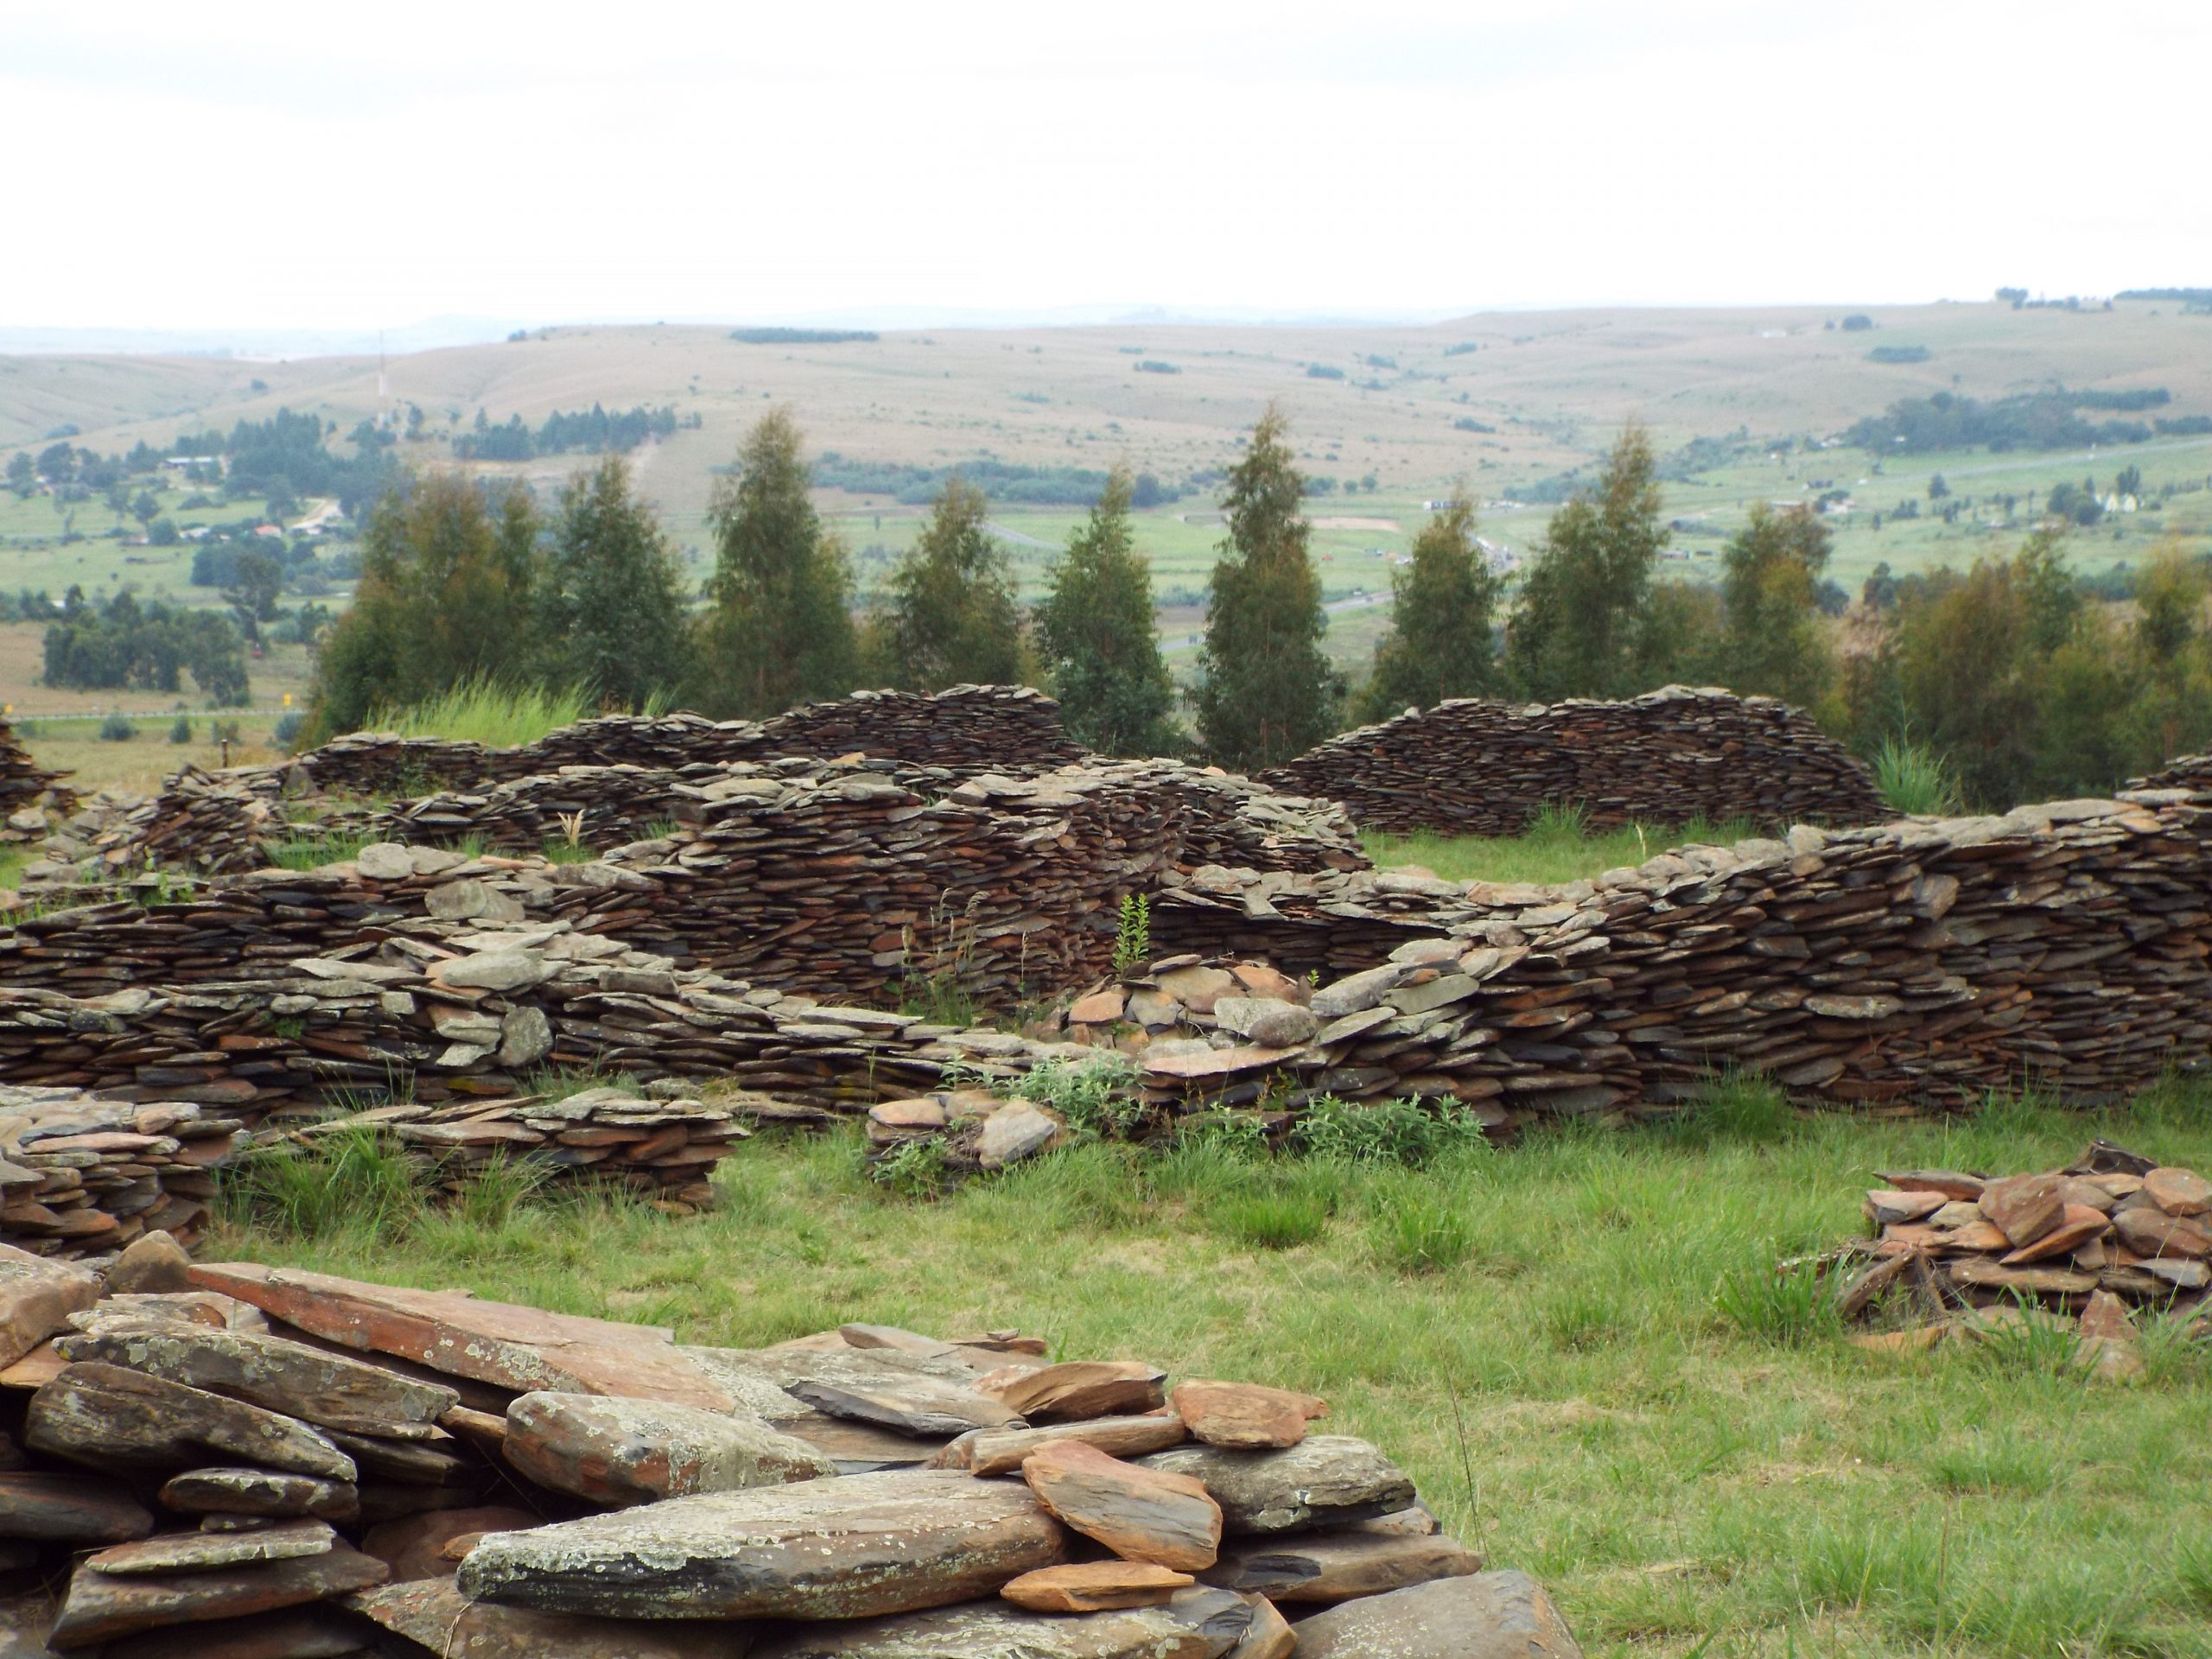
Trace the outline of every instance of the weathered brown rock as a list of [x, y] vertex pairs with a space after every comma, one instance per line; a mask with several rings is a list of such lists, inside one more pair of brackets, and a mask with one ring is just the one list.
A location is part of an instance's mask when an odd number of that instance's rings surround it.
[[1032, 1613], [998, 1601], [844, 1624], [820, 1624], [772, 1639], [754, 1650], [751, 1659], [1217, 1659], [1231, 1650], [1253, 1622], [1252, 1609], [1239, 1598], [1200, 1586], [1179, 1592], [1164, 1606], [1074, 1616]]
[[931, 1467], [964, 1468], [979, 1476], [1008, 1473], [1019, 1470], [1025, 1459], [1046, 1446], [1063, 1441], [1079, 1441], [1115, 1457], [1129, 1459], [1181, 1443], [1187, 1436], [1182, 1420], [1173, 1413], [1154, 1413], [1129, 1417], [1102, 1417], [1036, 1427], [972, 1431], [944, 1447], [929, 1461]]
[[2005, 1266], [2018, 1266], [2068, 1254], [2112, 1230], [2112, 1224], [2099, 1211], [2084, 1205], [2067, 1204], [2063, 1206], [2060, 1222], [2036, 1240], [2006, 1254], [2000, 1260]]
[[1194, 1440], [1217, 1446], [1253, 1449], [1294, 1446], [1305, 1438], [1310, 1421], [1327, 1415], [1326, 1403], [1315, 1396], [1261, 1386], [1191, 1378], [1178, 1385], [1173, 1392], [1173, 1404]]
[[132, 1241], [105, 1273], [106, 1287], [109, 1294], [179, 1293], [189, 1290], [190, 1256], [168, 1232], [156, 1230]]
[[333, 1605], [315, 1603], [275, 1611], [144, 1631], [109, 1644], [102, 1649], [101, 1659], [343, 1659], [366, 1652], [369, 1632]]
[[442, 1659], [744, 1659], [751, 1649], [752, 1626], [710, 1620], [619, 1619], [575, 1614], [548, 1614], [466, 1599], [448, 1577], [399, 1582], [349, 1596], [344, 1604], [373, 1623]]
[[2212, 1182], [2192, 1169], [2172, 1166], [2154, 1167], [2142, 1177], [2141, 1189], [2164, 1211], [2172, 1216], [2195, 1217], [2212, 1211]]
[[88, 1271], [0, 1243], [0, 1366], [11, 1365], [50, 1337], [67, 1328], [69, 1314], [91, 1307], [101, 1294], [99, 1280]]
[[448, 1545], [492, 1532], [525, 1530], [543, 1523], [544, 1517], [504, 1504], [429, 1511], [370, 1527], [362, 1541], [362, 1550], [387, 1564], [394, 1585], [428, 1578], [451, 1581], [457, 1557], [448, 1553]]
[[1155, 1411], [1164, 1402], [1165, 1371], [1147, 1363], [1134, 1361], [1078, 1362], [1043, 1367], [988, 1386], [987, 1391], [1013, 1411], [1033, 1423], [1141, 1414]]
[[263, 1562], [307, 1559], [329, 1553], [338, 1541], [330, 1526], [320, 1520], [297, 1520], [247, 1531], [170, 1533], [114, 1546], [84, 1557], [82, 1566], [106, 1574], [135, 1578], [196, 1573]]
[[1297, 1446], [1279, 1450], [1245, 1451], [1189, 1444], [1142, 1458], [1139, 1466], [1198, 1478], [1221, 1508], [1227, 1536], [1270, 1534], [1376, 1516], [1405, 1508], [1415, 1501], [1414, 1485], [1398, 1467], [1372, 1445], [1353, 1437], [1310, 1434]]
[[386, 1369], [278, 1337], [196, 1325], [131, 1320], [61, 1336], [55, 1345], [65, 1358], [118, 1366], [238, 1400], [327, 1427], [374, 1433], [392, 1425], [429, 1424], [457, 1402], [451, 1388], [409, 1381]]
[[2031, 1244], [2060, 1225], [2063, 1212], [2063, 1179], [2053, 1173], [2016, 1176], [1987, 1183], [1978, 1202], [1982, 1213], [2003, 1232], [2015, 1249]]
[[2112, 1229], [2128, 1249], [2141, 1256], [2200, 1258], [2212, 1253], [2212, 1230], [2197, 1224], [2195, 1220], [2169, 1214], [2148, 1205], [2134, 1208], [2116, 1210], [2112, 1218]]
[[384, 1565], [341, 1544], [314, 1557], [161, 1577], [124, 1578], [80, 1567], [74, 1574], [48, 1643], [59, 1651], [92, 1646], [143, 1630], [236, 1617], [296, 1605], [381, 1583], [387, 1573]]
[[806, 1377], [785, 1386], [797, 1400], [831, 1415], [875, 1424], [912, 1436], [946, 1438], [976, 1429], [1020, 1426], [1023, 1419], [1002, 1402], [976, 1389], [944, 1379], [913, 1373], [885, 1373], [871, 1379], [836, 1380], [828, 1376]]
[[1019, 1483], [976, 1479], [955, 1471], [872, 1474], [682, 1498], [530, 1531], [486, 1535], [460, 1568], [459, 1586], [469, 1598], [546, 1611], [639, 1617], [859, 1618], [991, 1596], [1011, 1578], [1065, 1560], [1065, 1533]]
[[671, 1349], [671, 1333], [662, 1329], [556, 1313], [450, 1293], [410, 1290], [250, 1263], [199, 1264], [192, 1269], [195, 1283], [246, 1301], [315, 1336], [358, 1351], [391, 1354], [446, 1372], [522, 1392], [543, 1389], [665, 1400], [719, 1411], [730, 1408], [729, 1396]]
[[1271, 1602], [1261, 1597], [1248, 1597], [1244, 1599], [1252, 1611], [1252, 1620], [1243, 1639], [1230, 1652], [1226, 1659], [1290, 1659], [1298, 1648], [1295, 1630]]
[[1297, 1625], [1299, 1659], [1580, 1659], [1581, 1651], [1549, 1596], [1522, 1573], [1506, 1571], [1446, 1579], [1341, 1605], [1315, 1615]]
[[1433, 1580], [1478, 1573], [1484, 1565], [1482, 1556], [1443, 1535], [1347, 1532], [1306, 1533], [1262, 1543], [1232, 1544], [1204, 1575], [1206, 1583], [1287, 1603], [1329, 1604], [1382, 1593]]
[[355, 1477], [355, 1465], [326, 1436], [295, 1420], [248, 1404], [131, 1370], [99, 1363], [73, 1363], [33, 1396], [26, 1420], [25, 1443], [35, 1449], [75, 1462], [125, 1468], [182, 1468], [213, 1459], [239, 1460], [272, 1470], [346, 1483]]
[[1117, 1560], [1046, 1567], [1020, 1576], [1001, 1588], [1001, 1598], [1016, 1606], [1035, 1612], [1083, 1613], [1166, 1605], [1174, 1592], [1196, 1582], [1190, 1574], [1149, 1564]]
[[1063, 1440], [1044, 1446], [1023, 1461], [1021, 1476], [1043, 1507], [1070, 1527], [1106, 1546], [1125, 1560], [1147, 1562], [1180, 1571], [1196, 1571], [1212, 1565], [1222, 1537], [1223, 1513], [1199, 1479], [1117, 1459], [1079, 1441]]
[[55, 1473], [17, 1470], [0, 1473], [0, 1538], [39, 1540], [79, 1544], [122, 1542], [148, 1535], [154, 1529], [154, 1517], [124, 1485], [81, 1473]]
[[725, 1491], [836, 1474], [836, 1465], [812, 1447], [764, 1422], [666, 1402], [536, 1392], [519, 1396], [509, 1405], [503, 1455], [517, 1471], [544, 1486], [607, 1505], [626, 1505], [702, 1492]]
[[174, 1476], [161, 1488], [160, 1501], [165, 1508], [181, 1514], [245, 1516], [271, 1517], [311, 1516], [336, 1522], [350, 1522], [359, 1513], [359, 1494], [353, 1484], [271, 1471], [249, 1468], [202, 1467]]

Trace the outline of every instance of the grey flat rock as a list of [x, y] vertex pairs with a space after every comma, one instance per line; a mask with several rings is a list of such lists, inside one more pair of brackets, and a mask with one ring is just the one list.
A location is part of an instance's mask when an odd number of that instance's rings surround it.
[[975, 1603], [923, 1613], [816, 1626], [772, 1641], [753, 1651], [752, 1659], [1217, 1659], [1235, 1649], [1254, 1621], [1254, 1609], [1242, 1599], [1219, 1591], [1196, 1589], [1180, 1592], [1166, 1605], [1074, 1616], [1025, 1612], [1001, 1603]]
[[1297, 1446], [1275, 1450], [1244, 1451], [1190, 1443], [1137, 1459], [1142, 1466], [1195, 1477], [1203, 1482], [1224, 1512], [1224, 1532], [1229, 1535], [1277, 1533], [1378, 1516], [1408, 1507], [1416, 1500], [1413, 1484], [1391, 1460], [1369, 1442], [1349, 1436], [1309, 1435]]
[[1523, 1573], [1508, 1571], [1446, 1579], [1339, 1605], [1298, 1624], [1297, 1659], [1581, 1659], [1581, 1650], [1545, 1591]]

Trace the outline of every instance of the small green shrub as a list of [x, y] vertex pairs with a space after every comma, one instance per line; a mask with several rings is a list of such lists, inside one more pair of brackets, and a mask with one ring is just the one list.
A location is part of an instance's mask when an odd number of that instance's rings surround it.
[[1761, 1251], [1761, 1257], [1724, 1275], [1712, 1294], [1712, 1305], [1722, 1319], [1745, 1335], [1787, 1346], [1802, 1345], [1839, 1332], [1842, 1324], [1835, 1300], [1824, 1278], [1809, 1265], [1784, 1269], [1770, 1264], [1773, 1250], [1770, 1243]]
[[975, 997], [952, 972], [923, 973], [909, 969], [899, 983], [899, 1011], [933, 1025], [964, 1027], [976, 1025], [981, 1010]]
[[111, 713], [104, 719], [98, 731], [98, 741], [111, 742], [126, 742], [135, 740], [138, 734], [137, 727], [128, 719], [119, 713]]
[[1904, 738], [1885, 738], [1872, 761], [1878, 787], [1891, 808], [1904, 816], [1942, 816], [1958, 812], [1961, 802], [1957, 782], [1945, 760], [1934, 750]]
[[1145, 1108], [1137, 1087], [1137, 1073], [1133, 1063], [1118, 1054], [1105, 1054], [1096, 1059], [1076, 1061], [1049, 1059], [1039, 1065], [1012, 1086], [1011, 1091], [1053, 1110], [1077, 1134], [1100, 1137], [1125, 1137], [1141, 1122]]
[[1117, 930], [1113, 957], [1113, 972], [1116, 977], [1126, 977], [1136, 972], [1152, 959], [1152, 950], [1149, 927], [1149, 899], [1145, 894], [1124, 894], [1120, 902]]
[[1522, 833], [1529, 838], [1556, 841], [1580, 841], [1587, 836], [1590, 814], [1586, 804], [1579, 802], [1548, 802], [1540, 805], [1529, 817]]
[[296, 753], [306, 728], [306, 721], [303, 714], [296, 710], [284, 712], [274, 723], [271, 731], [271, 744], [283, 753]]
[[174, 722], [168, 733], [168, 741], [172, 745], [183, 746], [190, 744], [194, 737], [194, 728], [188, 715], [180, 715]]
[[1294, 1135], [1295, 1145], [1311, 1156], [1364, 1165], [1423, 1166], [1449, 1148], [1485, 1142], [1482, 1126], [1466, 1109], [1450, 1103], [1426, 1103], [1410, 1097], [1370, 1102], [1348, 1102], [1329, 1094], [1311, 1101], [1299, 1118]]
[[1174, 1130], [1175, 1147], [1211, 1150], [1241, 1158], [1257, 1158], [1268, 1150], [1268, 1131], [1264, 1120], [1251, 1113], [1214, 1107], [1191, 1114], [1178, 1120]]
[[867, 1166], [869, 1179], [905, 1198], [923, 1199], [942, 1196], [950, 1187], [951, 1180], [944, 1141], [936, 1136], [906, 1141], [870, 1160]]

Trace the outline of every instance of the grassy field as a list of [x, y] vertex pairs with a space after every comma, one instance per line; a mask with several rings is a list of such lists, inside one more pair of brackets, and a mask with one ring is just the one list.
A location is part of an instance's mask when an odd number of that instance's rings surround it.
[[1402, 836], [1368, 832], [1361, 839], [1372, 861], [1382, 868], [1416, 867], [1448, 880], [1554, 885], [1593, 877], [1609, 869], [1639, 864], [1669, 849], [1688, 843], [1730, 844], [1760, 833], [1757, 826], [1739, 820], [1715, 826], [1700, 820], [1679, 827], [1637, 824], [1591, 833], [1574, 810], [1547, 808], [1539, 811], [1525, 834], [1516, 837], [1452, 836], [1430, 833]]
[[1047, 1336], [1057, 1356], [1148, 1357], [1179, 1372], [1265, 1380], [1327, 1396], [1334, 1429], [1372, 1437], [1403, 1462], [1451, 1531], [1549, 1583], [1592, 1656], [2212, 1656], [2212, 1542], [2202, 1524], [2212, 1484], [2212, 1370], [2204, 1345], [2153, 1338], [2148, 1380], [2130, 1388], [2093, 1385], [2031, 1344], [1950, 1347], [1903, 1359], [1857, 1351], [1813, 1305], [1777, 1287], [1772, 1262], [1859, 1233], [1859, 1195], [1878, 1167], [1939, 1166], [2007, 1170], [2053, 1166], [2097, 1134], [2176, 1163], [2212, 1160], [2212, 1106], [2202, 1090], [2167, 1089], [2108, 1116], [2005, 1102], [1970, 1120], [1892, 1124], [1794, 1114], [1761, 1090], [1730, 1086], [1687, 1120], [1635, 1133], [1548, 1128], [1503, 1149], [1463, 1145], [1424, 1170], [1242, 1155], [1203, 1144], [1158, 1156], [1091, 1143], [932, 1201], [903, 1198], [868, 1179], [857, 1134], [751, 1141], [721, 1167], [717, 1211], [687, 1221], [601, 1200], [536, 1203], [505, 1189], [457, 1213], [359, 1201], [309, 1236], [232, 1228], [209, 1251], [675, 1326], [683, 1340], [752, 1346], [861, 1319], [939, 1332], [1010, 1325]]

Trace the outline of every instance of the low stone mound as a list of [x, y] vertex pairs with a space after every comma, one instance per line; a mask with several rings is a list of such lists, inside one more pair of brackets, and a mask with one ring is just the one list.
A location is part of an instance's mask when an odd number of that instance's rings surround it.
[[1033, 1659], [1284, 1659], [1299, 1643], [1281, 1610], [1322, 1617], [1326, 1652], [1374, 1653], [1385, 1637], [1442, 1659], [1541, 1633], [1554, 1659], [1579, 1652], [1542, 1590], [1448, 1538], [1385, 1452], [1330, 1423], [1325, 1402], [1287, 1389], [1193, 1378], [1176, 1382], [1149, 1359], [1052, 1362], [1043, 1340], [996, 1330], [944, 1340], [861, 1324], [756, 1351], [684, 1346], [665, 1330], [244, 1263], [188, 1266], [180, 1254], [105, 1281], [84, 1269], [34, 1261], [0, 1290], [18, 1346], [0, 1384], [24, 1395], [21, 1456], [0, 1477], [0, 1552], [57, 1587], [52, 1599], [8, 1604], [17, 1639], [42, 1651], [129, 1654], [184, 1625], [197, 1653], [499, 1653], [517, 1659], [708, 1659], [708, 1656], [1027, 1655]]
[[879, 690], [805, 706], [762, 721], [714, 721], [688, 712], [658, 716], [604, 716], [563, 728], [532, 743], [498, 750], [472, 742], [365, 732], [348, 734], [298, 757], [296, 760], [317, 790], [367, 795], [418, 795], [438, 790], [475, 791], [573, 766], [634, 766], [655, 771], [860, 753], [965, 773], [1047, 769], [1084, 759], [1085, 752], [1065, 735], [1054, 700], [1027, 687], [962, 685], [929, 695]]
[[1484, 836], [1516, 836], [1545, 804], [1579, 804], [1592, 826], [1745, 819], [1772, 827], [1808, 821], [1846, 824], [1879, 820], [1889, 813], [1869, 771], [1799, 710], [1770, 697], [1739, 697], [1723, 690], [1672, 686], [1624, 702], [1572, 701], [1548, 706], [1459, 698], [1343, 734], [1260, 778], [1282, 790], [1341, 801], [1364, 830]]
[[79, 1089], [0, 1086], [0, 1243], [41, 1255], [72, 1256], [112, 1252], [148, 1231], [160, 1230], [188, 1243], [197, 1235], [214, 1192], [215, 1170], [242, 1149], [247, 1121], [190, 1101], [152, 1098], [133, 1103], [94, 1098]]
[[73, 807], [77, 796], [61, 780], [71, 774], [41, 769], [17, 741], [9, 723], [0, 720], [0, 842], [22, 842], [41, 839], [48, 834], [49, 812], [67, 812]]

